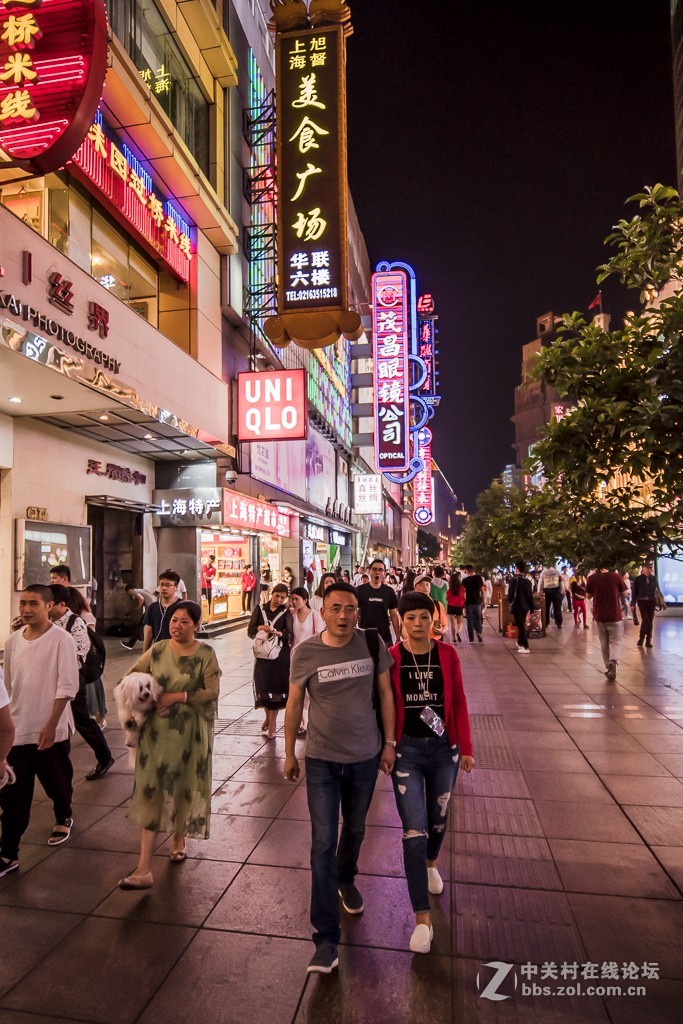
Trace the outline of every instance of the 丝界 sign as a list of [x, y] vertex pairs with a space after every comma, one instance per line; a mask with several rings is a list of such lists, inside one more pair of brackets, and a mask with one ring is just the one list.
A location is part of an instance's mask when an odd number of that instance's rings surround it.
[[406, 272], [400, 270], [375, 272], [372, 279], [375, 441], [375, 465], [380, 472], [392, 472], [408, 469], [410, 459], [409, 426], [408, 331], [408, 284]]
[[0, 147], [15, 163], [39, 174], [46, 174], [63, 167], [81, 145], [101, 98], [107, 62], [107, 27], [105, 6], [102, 0], [0, 0]]
[[345, 85], [345, 59], [343, 31], [339, 26], [277, 35], [278, 83], [277, 89], [279, 230], [279, 312], [346, 308], [347, 276], [347, 211]]

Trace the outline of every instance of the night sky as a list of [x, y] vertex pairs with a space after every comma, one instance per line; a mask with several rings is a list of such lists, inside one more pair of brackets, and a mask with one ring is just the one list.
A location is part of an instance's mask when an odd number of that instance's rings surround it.
[[[624, 212], [624, 200], [648, 183], [676, 184], [668, 0], [576, 0], [572, 3], [447, 0], [432, 3], [382, 0], [350, 0], [355, 32], [348, 44], [349, 183], [373, 265], [380, 259], [402, 260], [415, 266], [420, 291], [433, 293], [439, 315], [442, 404], [434, 419], [435, 457], [461, 500], [472, 512], [476, 495], [512, 460], [514, 389], [521, 377], [521, 346], [536, 337], [536, 315], [586, 308], [597, 292], [595, 268], [606, 256], [601, 242]], [[606, 312], [621, 314], [626, 307], [622, 288], [609, 282], [603, 288]]]

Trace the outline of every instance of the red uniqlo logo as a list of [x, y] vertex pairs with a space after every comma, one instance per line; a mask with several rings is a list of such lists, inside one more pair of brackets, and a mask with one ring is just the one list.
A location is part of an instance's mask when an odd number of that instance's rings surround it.
[[305, 371], [301, 369], [277, 371], [247, 372], [238, 374], [238, 440], [243, 441], [288, 440], [303, 440], [307, 435], [307, 409]]

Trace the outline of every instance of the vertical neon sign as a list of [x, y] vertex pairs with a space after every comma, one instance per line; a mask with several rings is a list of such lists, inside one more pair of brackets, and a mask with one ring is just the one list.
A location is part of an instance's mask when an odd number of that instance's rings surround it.
[[374, 273], [372, 280], [373, 314], [374, 400], [375, 430], [375, 465], [380, 472], [406, 471], [410, 463], [408, 351], [408, 281], [406, 273], [400, 269]]
[[424, 464], [424, 468], [418, 473], [413, 482], [414, 509], [413, 514], [413, 520], [417, 525], [422, 526], [428, 525], [434, 521], [433, 497], [433, 484], [431, 450], [432, 434], [430, 428], [422, 427], [418, 435], [418, 453]]

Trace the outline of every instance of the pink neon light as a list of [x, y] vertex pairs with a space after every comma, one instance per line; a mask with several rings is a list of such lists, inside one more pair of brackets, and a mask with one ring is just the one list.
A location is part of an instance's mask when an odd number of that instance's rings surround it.
[[410, 457], [409, 432], [408, 327], [408, 280], [403, 270], [374, 273], [372, 280], [373, 311], [374, 406], [375, 422], [375, 465], [380, 472], [399, 472], [408, 469]]

